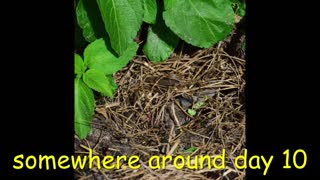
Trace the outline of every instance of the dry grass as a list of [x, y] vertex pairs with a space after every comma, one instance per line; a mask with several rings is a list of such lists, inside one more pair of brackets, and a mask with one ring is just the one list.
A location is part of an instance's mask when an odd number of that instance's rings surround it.
[[[96, 113], [93, 122], [93, 132], [84, 140], [80, 141], [76, 138], [75, 148], [77, 154], [86, 154], [91, 147], [96, 154], [102, 157], [106, 155], [139, 155], [141, 168], [134, 170], [129, 168], [124, 163], [121, 169], [110, 170], [93, 168], [93, 169], [76, 170], [76, 179], [245, 179], [245, 171], [236, 170], [233, 163], [236, 156], [240, 155], [245, 146], [245, 119], [244, 92], [245, 82], [244, 78], [245, 68], [245, 60], [234, 57], [230, 57], [219, 46], [210, 49], [200, 50], [189, 57], [174, 54], [166, 62], [154, 64], [147, 60], [145, 56], [136, 56], [128, 66], [114, 76], [119, 87], [114, 99], [100, 97], [96, 103]], [[172, 163], [168, 163], [165, 170], [151, 170], [148, 166], [148, 159], [153, 155], [189, 155], [193, 158], [198, 155], [208, 155], [213, 157], [221, 154], [222, 149], [226, 149], [226, 168], [221, 170], [204, 168], [196, 170], [190, 170], [186, 168], [179, 170], [175, 169]], [[190, 116], [186, 111], [198, 102], [204, 103], [197, 111], [196, 116]], [[184, 152], [191, 147], [196, 147], [196, 151], [189, 153]]]

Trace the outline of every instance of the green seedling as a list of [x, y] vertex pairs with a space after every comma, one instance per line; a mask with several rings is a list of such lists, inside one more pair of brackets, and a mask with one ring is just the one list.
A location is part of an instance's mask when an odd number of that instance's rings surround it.
[[187, 153], [192, 153], [196, 151], [198, 149], [195, 147], [191, 147], [189, 148], [183, 152]]
[[[200, 109], [205, 103], [202, 101], [201, 101], [197, 102], [197, 103], [193, 105], [191, 109], [189, 107], [188, 111], [187, 111], [190, 116], [195, 116], [196, 114], [196, 110]], [[205, 96], [204, 99], [205, 102], [208, 98], [208, 96]]]

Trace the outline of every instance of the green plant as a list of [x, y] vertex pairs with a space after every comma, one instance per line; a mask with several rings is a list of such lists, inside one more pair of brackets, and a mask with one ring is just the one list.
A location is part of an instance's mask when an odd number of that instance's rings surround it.
[[125, 51], [122, 56], [116, 57], [103, 39], [98, 39], [91, 43], [85, 48], [83, 58], [79, 55], [75, 53], [75, 75], [76, 73], [75, 82], [75, 131], [78, 136], [81, 139], [87, 136], [91, 129], [91, 119], [94, 112], [94, 95], [92, 90], [99, 92], [104, 96], [112, 98], [114, 93], [117, 88], [117, 85], [114, 81], [112, 75], [115, 72], [123, 68], [129, 61], [134, 55], [133, 52], [137, 51], [138, 45], [134, 44]]
[[243, 8], [232, 9], [236, 6], [244, 4], [237, 0], [166, 0], [162, 1], [150, 0], [79, 0], [76, 6], [76, 16], [78, 24], [82, 28], [84, 37], [89, 43], [98, 38], [109, 38], [112, 47], [119, 56], [134, 42], [133, 40], [136, 36], [143, 22], [149, 24], [148, 35], [143, 48], [144, 52], [151, 61], [163, 61], [169, 57], [178, 43], [180, 39], [195, 46], [206, 48], [211, 46], [219, 41], [224, 39], [232, 30], [234, 23], [234, 10], [238, 11]]
[[196, 110], [200, 109], [204, 104], [204, 102], [200, 101], [198, 102], [191, 107], [193, 108], [189, 108], [187, 112], [188, 112], [189, 115], [194, 116], [196, 115]]
[[203, 101], [199, 101], [195, 104], [191, 107], [193, 108], [189, 108], [187, 111], [190, 116], [195, 116], [196, 114], [196, 110], [200, 109], [205, 103], [205, 100], [206, 102], [209, 98], [208, 96], [204, 96]]
[[192, 153], [198, 149], [199, 148], [194, 147], [190, 147], [190, 148], [184, 151], [184, 153]]
[[83, 55], [83, 61], [80, 55], [75, 55], [75, 130], [77, 135], [82, 139], [90, 132], [90, 123], [94, 109], [94, 96], [92, 90], [97, 91], [107, 96], [112, 97], [117, 87], [112, 78], [112, 74], [126, 65], [136, 53], [139, 46], [134, 40], [142, 26], [143, 22], [149, 25], [146, 39], [142, 48], [145, 55], [153, 62], [160, 62], [166, 60], [173, 52], [180, 40], [195, 46], [203, 48], [207, 48], [224, 39], [229, 35], [234, 25], [235, 10], [240, 11], [233, 5], [241, 0], [230, 0], [135, 0], [75, 0], [76, 26], [76, 40], [75, 44], [78, 51], [85, 48]]

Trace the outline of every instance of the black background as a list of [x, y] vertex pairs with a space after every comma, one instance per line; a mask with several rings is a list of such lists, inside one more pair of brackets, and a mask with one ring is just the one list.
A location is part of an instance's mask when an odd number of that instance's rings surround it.
[[73, 1], [61, 1], [60, 5], [57, 1], [11, 1], [6, 4], [2, 4], [1, 19], [1, 69], [0, 73], [1, 79], [1, 99], [0, 162], [0, 177], [9, 175], [18, 177], [37, 176], [51, 176], [62, 177], [66, 179], [73, 179], [73, 169], [63, 170], [58, 169], [53, 171], [41, 170], [15, 170], [12, 168], [13, 164], [13, 157], [20, 154], [29, 155], [54, 155], [57, 157], [63, 155], [73, 155], [73, 113], [74, 73], [73, 63], [74, 29]]
[[[319, 95], [317, 85], [318, 81], [319, 39], [317, 24], [317, 5], [297, 3], [290, 1], [283, 1], [275, 3], [256, 1], [247, 1], [247, 146], [249, 157], [253, 155], [274, 156], [271, 166], [266, 177], [262, 175], [264, 167], [260, 170], [247, 170], [247, 179], [270, 178], [277, 176], [319, 176], [320, 162], [317, 140], [319, 129], [316, 124], [318, 120]], [[0, 164], [0, 176], [6, 175], [23, 177], [30, 176], [56, 176], [73, 179], [73, 170], [36, 171], [13, 170], [13, 157], [20, 154], [29, 155], [73, 155], [73, 70], [74, 20], [73, 1], [51, 2], [36, 2], [16, 1], [12, 4], [2, 5], [7, 11], [1, 11], [2, 22], [1, 27], [1, 97]], [[291, 161], [292, 170], [282, 169], [285, 161], [283, 153], [287, 148], [292, 156], [296, 149], [304, 149], [308, 155], [307, 166], [301, 170], [295, 169]], [[298, 155], [298, 165], [302, 156]]]
[[[316, 6], [305, 3], [296, 3], [292, 1], [283, 1], [275, 3], [263, 3], [260, 1], [248, 1], [247, 22], [247, 78], [246, 76], [247, 90], [246, 94], [247, 100], [247, 145], [249, 156], [256, 155], [263, 155], [268, 158], [274, 154], [274, 159], [266, 177], [285, 176], [320, 176], [320, 161], [318, 140], [317, 139], [319, 128], [316, 124], [318, 119], [319, 97], [319, 89], [317, 88], [319, 67], [317, 66], [319, 47], [319, 36], [315, 27], [317, 21], [317, 13]], [[303, 149], [307, 154], [307, 163], [306, 167], [300, 170], [294, 168], [292, 157], [294, 153], [298, 149]], [[264, 166], [262, 164], [262, 170], [247, 170], [248, 179], [262, 178]], [[286, 149], [290, 149], [290, 164], [293, 169], [283, 169], [285, 162], [285, 157], [283, 153]], [[297, 154], [297, 164], [301, 166], [302, 158], [302, 154]]]

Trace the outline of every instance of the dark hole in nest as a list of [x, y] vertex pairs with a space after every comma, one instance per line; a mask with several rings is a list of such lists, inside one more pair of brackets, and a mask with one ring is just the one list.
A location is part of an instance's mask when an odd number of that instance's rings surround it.
[[203, 108], [205, 109], [201, 109], [200, 112], [201, 114], [206, 115], [212, 114], [212, 110], [207, 108]]
[[220, 93], [225, 96], [228, 95], [230, 96], [230, 94], [234, 94], [235, 90], [233, 89], [227, 89], [223, 90], [220, 90]]

